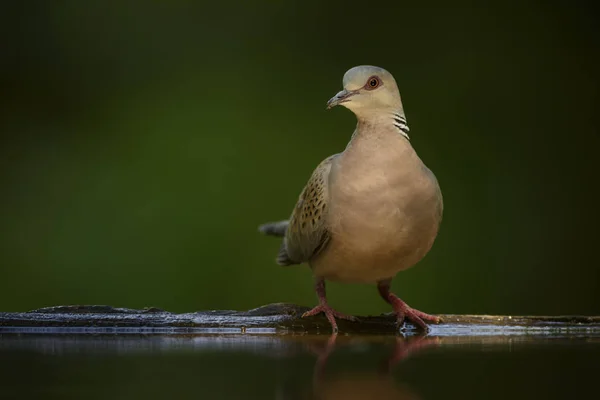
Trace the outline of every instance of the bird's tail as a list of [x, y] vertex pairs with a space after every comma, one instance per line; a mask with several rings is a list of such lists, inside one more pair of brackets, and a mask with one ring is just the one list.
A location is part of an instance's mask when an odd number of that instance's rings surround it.
[[289, 223], [288, 219], [283, 221], [273, 222], [267, 223], [260, 225], [258, 229], [262, 233], [266, 235], [281, 237], [284, 237]]

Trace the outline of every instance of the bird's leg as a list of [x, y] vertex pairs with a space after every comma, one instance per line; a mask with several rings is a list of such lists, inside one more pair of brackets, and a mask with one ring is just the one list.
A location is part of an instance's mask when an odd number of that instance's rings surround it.
[[357, 319], [355, 317], [341, 313], [335, 310], [327, 303], [325, 286], [325, 282], [323, 278], [315, 277], [315, 290], [317, 294], [319, 300], [319, 304], [311, 310], [304, 313], [301, 317], [306, 317], [315, 315], [321, 313], [321, 312], [325, 314], [332, 327], [332, 330], [335, 334], [338, 330], [337, 324], [335, 318], [344, 319], [354, 321]]
[[378, 289], [379, 293], [384, 300], [390, 304], [391, 304], [397, 316], [398, 327], [402, 325], [405, 319], [408, 319], [423, 330], [427, 331], [428, 328], [424, 321], [438, 323], [442, 320], [439, 317], [427, 314], [410, 307], [396, 295], [390, 292], [391, 279], [378, 282]]

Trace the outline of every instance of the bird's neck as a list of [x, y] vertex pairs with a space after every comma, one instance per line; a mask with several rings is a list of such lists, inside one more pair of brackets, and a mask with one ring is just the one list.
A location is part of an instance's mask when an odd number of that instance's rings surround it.
[[363, 188], [373, 188], [377, 183], [407, 179], [407, 175], [415, 172], [415, 166], [421, 165], [421, 161], [412, 146], [405, 132], [399, 128], [400, 123], [395, 120], [398, 119], [405, 124], [405, 118], [396, 118], [403, 115], [398, 113], [380, 114], [376, 115], [372, 114], [367, 118], [358, 118], [357, 127], [344, 151], [336, 161], [335, 166], [332, 170], [332, 177], [335, 177], [336, 182], [352, 182], [350, 191], [356, 189], [355, 182], [360, 181]]
[[391, 159], [395, 159], [398, 155], [406, 150], [413, 151], [407, 132], [408, 128], [405, 117], [403, 112], [399, 111], [382, 111], [375, 113], [371, 112], [366, 118], [357, 113], [357, 126], [346, 148], [345, 153], [360, 157], [374, 153], [378, 155], [378, 158], [383, 159], [386, 154], [389, 154]]
[[408, 134], [410, 129], [409, 129], [406, 118], [402, 109], [397, 110], [384, 111], [377, 113], [371, 113], [367, 116], [363, 116], [357, 113], [357, 132], [368, 132], [384, 130], [386, 131], [391, 130], [403, 136], [408, 140], [410, 139]]

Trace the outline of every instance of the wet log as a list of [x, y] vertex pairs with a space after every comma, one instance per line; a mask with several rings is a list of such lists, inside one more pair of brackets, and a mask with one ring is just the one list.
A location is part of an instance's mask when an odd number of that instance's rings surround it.
[[[172, 333], [191, 334], [214, 333], [258, 333], [329, 334], [332, 329], [324, 316], [305, 318], [300, 317], [309, 308], [290, 304], [276, 303], [245, 311], [218, 310], [176, 314], [153, 307], [139, 310], [97, 305], [56, 306], [16, 313], [0, 312], [0, 333], [22, 332], [37, 333]], [[431, 325], [430, 336], [513, 335], [534, 334], [551, 335], [600, 335], [600, 316], [502, 316], [480, 315], [450, 315], [440, 315], [443, 323]], [[354, 322], [342, 320], [338, 321], [340, 333], [363, 334], [394, 334], [400, 332], [409, 335], [420, 333], [413, 324], [407, 323], [398, 331], [393, 314], [384, 314], [377, 316], [365, 316]]]

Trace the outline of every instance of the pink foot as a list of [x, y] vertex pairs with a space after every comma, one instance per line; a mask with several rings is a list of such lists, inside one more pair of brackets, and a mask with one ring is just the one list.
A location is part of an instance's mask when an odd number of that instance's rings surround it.
[[302, 316], [302, 318], [316, 315], [323, 312], [326, 316], [332, 327], [332, 331], [337, 334], [338, 330], [337, 323], [335, 318], [343, 319], [353, 321], [357, 321], [357, 318], [353, 316], [344, 314], [333, 309], [327, 303], [323, 303], [306, 312]]
[[331, 308], [327, 303], [325, 287], [325, 283], [324, 278], [316, 277], [315, 282], [315, 290], [317, 294], [320, 304], [312, 309], [304, 313], [302, 316], [303, 317], [313, 316], [322, 312], [325, 314], [332, 327], [333, 333], [337, 333], [338, 329], [337, 324], [335, 318], [346, 319], [346, 320], [357, 321], [355, 317], [341, 313]]
[[378, 282], [378, 289], [381, 297], [391, 305], [397, 317], [397, 323], [400, 328], [404, 322], [406, 318], [423, 330], [428, 331], [429, 329], [425, 322], [440, 323], [441, 319], [436, 316], [430, 315], [410, 307], [396, 295], [390, 292], [390, 286], [391, 280]]
[[435, 323], [441, 322], [440, 318], [434, 315], [430, 315], [410, 307], [404, 302], [393, 294], [390, 302], [397, 316], [397, 323], [400, 327], [405, 321], [406, 318], [422, 329], [427, 331], [429, 329], [425, 321]]

